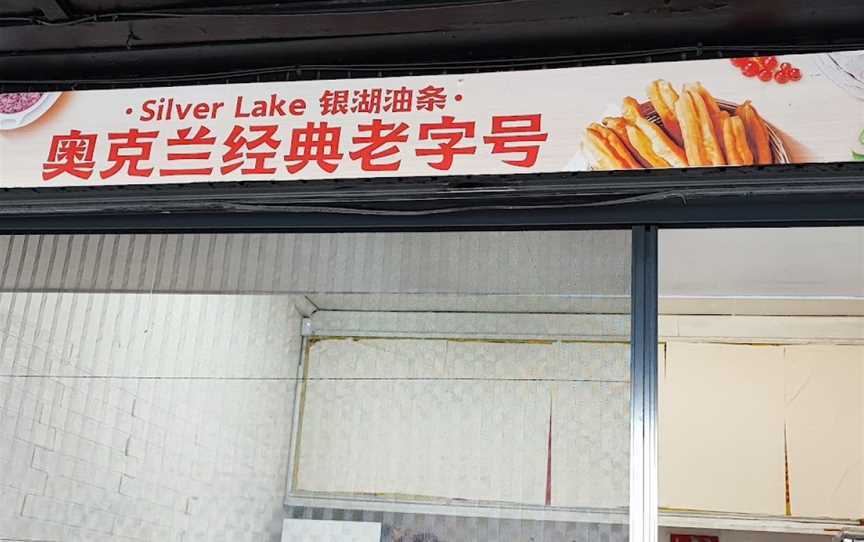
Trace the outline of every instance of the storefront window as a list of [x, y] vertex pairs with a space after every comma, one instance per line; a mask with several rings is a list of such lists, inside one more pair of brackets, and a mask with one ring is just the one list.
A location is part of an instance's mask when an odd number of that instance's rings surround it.
[[661, 541], [690, 542], [690, 535], [718, 536], [720, 541], [757, 540], [772, 541], [827, 540], [840, 533], [857, 529], [864, 514], [864, 344], [864, 231], [860, 228], [792, 228], [788, 229], [680, 230], [660, 232], [659, 481]]
[[343, 540], [405, 542], [627, 540], [629, 492], [630, 408], [630, 231], [468, 233], [41, 235], [3, 237], [0, 265], [0, 540]]

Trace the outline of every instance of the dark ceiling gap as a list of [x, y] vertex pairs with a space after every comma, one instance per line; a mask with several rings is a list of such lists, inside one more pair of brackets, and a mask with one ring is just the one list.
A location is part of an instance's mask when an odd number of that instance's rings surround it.
[[[437, 0], [347, 0], [274, 2], [137, 0], [4, 0], [0, 5], [0, 25], [4, 16], [26, 17], [0, 29], [0, 83], [5, 89], [54, 85], [58, 88], [184, 84], [251, 78], [297, 79], [445, 73], [560, 67], [592, 64], [661, 61], [786, 52], [819, 51], [849, 47], [864, 48], [859, 30], [864, 26], [864, 4], [857, 0], [760, 2], [749, 0]], [[70, 25], [77, 19], [95, 16], [98, 22]], [[41, 12], [46, 20], [36, 25], [28, 18]], [[136, 20], [115, 20], [128, 15]]]

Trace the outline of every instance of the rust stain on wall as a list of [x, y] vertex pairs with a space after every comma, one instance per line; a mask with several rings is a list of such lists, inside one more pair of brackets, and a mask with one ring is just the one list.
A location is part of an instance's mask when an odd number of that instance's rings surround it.
[[788, 457], [788, 441], [786, 425], [784, 423], [784, 458], [785, 480], [785, 516], [792, 516], [791, 499], [791, 492], [790, 473]]

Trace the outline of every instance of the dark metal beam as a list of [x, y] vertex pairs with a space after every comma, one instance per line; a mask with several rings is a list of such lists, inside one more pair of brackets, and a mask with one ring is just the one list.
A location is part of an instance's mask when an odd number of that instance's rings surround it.
[[738, 168], [701, 168], [607, 172], [584, 172], [541, 174], [457, 176], [232, 183], [228, 182], [183, 184], [21, 189], [5, 189], [0, 200], [0, 215], [68, 211], [79, 209], [101, 212], [145, 210], [159, 207], [165, 210], [204, 211], [216, 207], [266, 210], [267, 206], [319, 206], [415, 210], [483, 204], [496, 205], [587, 203], [653, 196], [655, 200], [668, 199], [690, 203], [708, 198], [740, 196], [839, 197], [864, 195], [864, 163]]
[[204, 12], [136, 12], [135, 16], [103, 14], [97, 22], [84, 17], [81, 24], [43, 25], [7, 22], [0, 33], [0, 72], [5, 80], [33, 81], [55, 79], [87, 82], [93, 78], [152, 77], [270, 67], [360, 64], [394, 65], [461, 60], [501, 60], [505, 69], [509, 59], [606, 52], [635, 54], [632, 58], [658, 60], [646, 50], [688, 48], [707, 53], [712, 45], [735, 51], [736, 45], [751, 51], [755, 44], [764, 48], [809, 45], [828, 48], [847, 42], [861, 42], [860, 29], [864, 22], [864, 9], [858, 0], [839, 0], [817, 3], [810, 0], [795, 0], [773, 8], [764, 2], [733, 0], [722, 2], [703, 0], [626, 0], [575, 2], [564, 0], [448, 3], [436, 6], [409, 4], [407, 9], [380, 8], [346, 12], [340, 10], [292, 12], [296, 3], [283, 4], [278, 13], [241, 11], [232, 15]]
[[607, 228], [620, 228], [643, 224], [673, 227], [828, 225], [864, 225], [864, 197], [778, 197], [768, 198], [740, 197], [713, 198], [691, 203], [672, 201], [603, 207], [545, 209], [479, 210], [441, 214], [401, 215], [373, 215], [318, 212], [253, 212], [241, 213], [207, 212], [167, 213], [158, 209], [147, 213], [106, 214], [70, 214], [58, 213], [40, 216], [16, 216], [0, 217], [0, 233], [67, 232], [114, 231], [118, 232], [265, 231], [326, 232], [351, 231], [396, 231], [503, 230]]
[[45, 19], [52, 22], [64, 21], [69, 19], [71, 15], [71, 11], [70, 8], [65, 0], [33, 0], [36, 8], [43, 14]]

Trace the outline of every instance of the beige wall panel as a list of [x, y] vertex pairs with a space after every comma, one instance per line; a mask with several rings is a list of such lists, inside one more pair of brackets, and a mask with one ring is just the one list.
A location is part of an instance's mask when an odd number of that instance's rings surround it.
[[659, 481], [661, 507], [719, 511], [744, 511], [753, 513], [782, 515], [784, 511], [783, 413], [784, 397], [782, 351], [781, 347], [714, 344], [695, 344], [671, 342], [667, 344], [666, 361], [661, 365], [660, 384], [660, 462]]
[[791, 509], [794, 516], [848, 518], [864, 517], [864, 475], [862, 471], [864, 420], [862, 406], [862, 369], [864, 365], [864, 348], [857, 346], [824, 345], [786, 346], [785, 382], [786, 422], [789, 450]]

